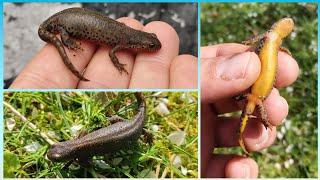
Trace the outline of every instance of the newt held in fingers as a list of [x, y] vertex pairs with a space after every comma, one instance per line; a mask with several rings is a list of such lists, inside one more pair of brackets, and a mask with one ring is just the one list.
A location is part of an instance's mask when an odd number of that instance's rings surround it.
[[[120, 73], [124, 72], [128, 74], [127, 70], [124, 68], [125, 64], [120, 63], [115, 54], [118, 50], [125, 49], [139, 49], [149, 51], [155, 51], [161, 49], [161, 44], [157, 37], [154, 33], [149, 33], [133, 29], [104, 15], [91, 10], [80, 8], [69, 8], [57, 13], [50, 17], [40, 25], [38, 32], [39, 37], [44, 41], [54, 45], [58, 51], [64, 63], [73, 74], [81, 80], [89, 81], [81, 75], [71, 63], [67, 55], [63, 45], [72, 50], [82, 50], [79, 44], [78, 44], [68, 36], [71, 36], [77, 39], [83, 39], [103, 45], [108, 45], [113, 47], [109, 52], [109, 56], [113, 63]], [[60, 33], [61, 41], [56, 37], [55, 33]]]
[[245, 44], [251, 44], [260, 41], [254, 52], [259, 56], [261, 64], [261, 70], [257, 80], [251, 87], [251, 93], [243, 94], [235, 98], [238, 100], [246, 99], [247, 102], [242, 112], [241, 116], [241, 120], [239, 132], [239, 145], [247, 155], [250, 155], [244, 143], [243, 138], [243, 134], [250, 115], [254, 112], [256, 106], [258, 106], [262, 122], [266, 129], [268, 128], [272, 129], [272, 126], [269, 122], [265, 108], [263, 102], [268, 96], [272, 90], [275, 82], [276, 74], [277, 70], [277, 66], [278, 50], [283, 51], [291, 55], [288, 49], [281, 47], [282, 41], [286, 37], [290, 34], [294, 27], [294, 21], [290, 18], [284, 18], [274, 23], [270, 30], [265, 33], [254, 38], [243, 42]]
[[[116, 152], [134, 145], [139, 138], [142, 133], [148, 133], [142, 128], [144, 127], [146, 110], [146, 104], [144, 99], [141, 93], [136, 92], [135, 96], [139, 105], [137, 113], [131, 121], [127, 120], [117, 116], [114, 116], [107, 120], [111, 123], [111, 125], [89, 133], [89, 134], [85, 131], [79, 134], [78, 138], [58, 143], [53, 145], [49, 150], [47, 154], [48, 159], [55, 162], [61, 162], [65, 161], [78, 159], [80, 162], [84, 162], [93, 156], [98, 155], [103, 155], [112, 152]], [[150, 141], [150, 134], [145, 134], [149, 136]]]

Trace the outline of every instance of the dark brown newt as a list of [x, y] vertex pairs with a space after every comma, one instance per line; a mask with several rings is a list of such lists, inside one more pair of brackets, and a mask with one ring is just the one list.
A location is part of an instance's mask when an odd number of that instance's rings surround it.
[[[128, 74], [127, 70], [124, 68], [125, 64], [120, 63], [115, 54], [118, 50], [125, 49], [140, 49], [148, 51], [155, 51], [160, 49], [162, 45], [155, 34], [133, 29], [125, 25], [99, 13], [91, 10], [80, 8], [69, 8], [57, 13], [50, 17], [40, 25], [38, 32], [39, 36], [42, 40], [55, 46], [59, 53], [64, 63], [73, 74], [81, 80], [88, 81], [88, 79], [84, 78], [75, 68], [70, 61], [66, 53], [63, 45], [72, 50], [84, 50], [76, 42], [68, 36], [71, 36], [77, 39], [83, 39], [103, 45], [108, 45], [114, 47], [109, 51], [109, 55], [115, 67], [119, 70], [121, 75], [122, 71]], [[60, 33], [62, 42], [55, 35], [56, 33]]]
[[118, 152], [119, 150], [127, 148], [135, 144], [142, 134], [145, 121], [146, 108], [146, 104], [144, 99], [141, 93], [136, 92], [135, 96], [139, 105], [137, 113], [131, 121], [127, 120], [117, 116], [114, 116], [108, 120], [112, 124], [108, 126], [92, 132], [88, 134], [85, 130], [84, 133], [80, 133], [79, 137], [75, 139], [64, 141], [53, 145], [48, 151], [47, 156], [51, 161], [56, 162], [60, 162], [77, 159], [81, 161], [87, 160], [91, 157], [97, 155], [103, 155], [112, 152]]

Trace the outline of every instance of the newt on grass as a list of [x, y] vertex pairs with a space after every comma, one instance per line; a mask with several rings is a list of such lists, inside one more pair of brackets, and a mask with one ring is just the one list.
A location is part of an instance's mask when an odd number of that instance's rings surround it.
[[275, 81], [277, 69], [278, 50], [283, 51], [291, 56], [289, 50], [281, 46], [282, 40], [290, 34], [294, 27], [294, 21], [290, 18], [284, 18], [274, 23], [270, 30], [265, 33], [254, 38], [242, 42], [245, 44], [251, 44], [260, 41], [258, 45], [255, 50], [255, 53], [259, 56], [261, 64], [261, 71], [259, 76], [256, 82], [252, 85], [250, 93], [240, 95], [235, 99], [238, 100], [246, 99], [247, 102], [242, 112], [241, 116], [241, 120], [239, 134], [239, 142], [240, 146], [247, 155], [250, 155], [244, 144], [243, 139], [243, 134], [250, 115], [254, 112], [256, 106], [258, 106], [263, 125], [267, 128], [272, 128], [272, 126], [269, 122], [265, 108], [263, 102], [268, 96], [273, 88]]
[[[91, 10], [80, 8], [69, 8], [57, 13], [50, 17], [40, 25], [38, 32], [39, 36], [42, 40], [55, 46], [59, 53], [64, 63], [72, 73], [81, 80], [90, 81], [83, 77], [75, 68], [70, 61], [66, 53], [63, 45], [70, 49], [78, 51], [79, 50], [83, 50], [78, 44], [69, 37], [70, 35], [77, 39], [83, 39], [100, 44], [112, 46], [113, 47], [109, 52], [109, 56], [113, 63], [120, 73], [124, 72], [128, 74], [127, 70], [124, 68], [125, 64], [120, 63], [115, 54], [118, 50], [125, 49], [140, 49], [150, 51], [155, 51], [161, 49], [161, 44], [157, 37], [154, 33], [149, 33], [133, 29], [104, 15]], [[55, 36], [55, 33], [60, 33], [62, 42]]]
[[142, 133], [145, 135], [146, 140], [150, 143], [152, 142], [152, 134], [148, 132], [143, 128], [145, 123], [146, 115], [146, 105], [145, 100], [141, 93], [136, 92], [135, 95], [139, 107], [137, 113], [132, 120], [127, 120], [122, 118], [118, 116], [113, 116], [108, 120], [111, 125], [108, 126], [89, 133], [86, 131], [82, 131], [76, 139], [60, 142], [53, 145], [49, 150], [47, 154], [48, 159], [54, 162], [60, 162], [77, 159], [81, 163], [88, 161], [92, 156], [99, 155], [103, 155], [108, 153], [117, 152], [123, 149], [128, 148], [136, 143]]

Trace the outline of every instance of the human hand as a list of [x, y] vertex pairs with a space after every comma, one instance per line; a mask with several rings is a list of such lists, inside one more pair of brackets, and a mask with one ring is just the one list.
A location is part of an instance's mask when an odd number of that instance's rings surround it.
[[[260, 61], [258, 56], [253, 52], [249, 52], [253, 47], [237, 44], [229, 44], [201, 47], [201, 177], [257, 178], [258, 176], [258, 165], [253, 159], [232, 154], [225, 155], [212, 153], [215, 147], [228, 147], [239, 146], [238, 142], [239, 122], [241, 117], [225, 117], [217, 116], [226, 113], [242, 110], [245, 103], [233, 101], [232, 97], [240, 94], [247, 90], [258, 78], [260, 71]], [[276, 78], [275, 87], [264, 102], [270, 123], [274, 126], [280, 125], [288, 113], [288, 105], [285, 99], [281, 96], [276, 88], [281, 87], [286, 87], [295, 81], [298, 75], [299, 68], [295, 60], [291, 56], [279, 51], [278, 60], [278, 68]], [[244, 141], [248, 150], [257, 151], [266, 148], [272, 144], [276, 137], [276, 128], [266, 130], [262, 124], [260, 119], [250, 118], [248, 125], [244, 133]]]
[[120, 62], [126, 64], [125, 68], [129, 73], [129, 75], [122, 73], [122, 76], [112, 63], [107, 52], [112, 49], [109, 45], [100, 47], [96, 44], [85, 40], [75, 40], [80, 43], [83, 50], [78, 52], [69, 50], [65, 47], [67, 55], [74, 66], [80, 73], [86, 68], [83, 76], [91, 81], [79, 81], [64, 64], [58, 52], [54, 46], [50, 44], [46, 44], [45, 46], [22, 71], [10, 87], [11, 88], [102, 88], [167, 88], [197, 88], [197, 58], [190, 55], [178, 55], [179, 47], [179, 37], [173, 28], [168, 24], [158, 21], [152, 22], [144, 26], [136, 20], [129, 18], [121, 18], [117, 20], [132, 28], [148, 32], [155, 33], [162, 44], [162, 48], [158, 51], [152, 52], [128, 50], [119, 50], [116, 54]]

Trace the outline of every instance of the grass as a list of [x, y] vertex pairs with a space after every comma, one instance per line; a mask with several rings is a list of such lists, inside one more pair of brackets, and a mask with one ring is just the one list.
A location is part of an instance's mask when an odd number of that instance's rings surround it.
[[[82, 177], [86, 178], [99, 177], [111, 177], [118, 178], [125, 177], [129, 178], [158, 177], [165, 174], [165, 177], [185, 177], [196, 178], [198, 174], [198, 131], [197, 93], [187, 93], [194, 101], [190, 103], [182, 98], [183, 93], [160, 93], [169, 97], [166, 105], [171, 113], [165, 115], [157, 112], [157, 106], [163, 101], [155, 97], [147, 98], [147, 119], [145, 127], [152, 132], [154, 140], [151, 145], [139, 140], [137, 144], [129, 149], [121, 150], [118, 152], [102, 156], [97, 156], [93, 157], [94, 165], [88, 168], [83, 168], [74, 163], [67, 168], [63, 168], [67, 163], [54, 163], [47, 159], [46, 153], [50, 145], [36, 131], [31, 129], [16, 116], [6, 107], [4, 109], [5, 130], [4, 131], [4, 164], [5, 178], [13, 177], [18, 178], [67, 178]], [[10, 104], [31, 122], [36, 125], [39, 130], [46, 133], [56, 141], [62, 141], [72, 139], [76, 133], [72, 130], [76, 127], [81, 127], [81, 130], [86, 129], [90, 132], [105, 126], [109, 123], [105, 120], [112, 115], [118, 115], [127, 119], [131, 119], [135, 115], [137, 107], [132, 93], [76, 92], [6, 92], [4, 95], [4, 101]], [[184, 145], [178, 146], [168, 140], [168, 135], [174, 131], [184, 131], [186, 134]], [[11, 131], [8, 128], [9, 118], [13, 118], [16, 124]], [[181, 163], [175, 166], [172, 165], [172, 159], [176, 156], [175, 161], [181, 159]], [[186, 174], [180, 168], [186, 168]], [[152, 93], [144, 93], [145, 96]]]
[[[280, 89], [280, 93], [287, 101], [289, 105], [289, 114], [285, 122], [282, 126], [277, 127], [277, 139], [274, 145], [252, 156], [258, 163], [260, 172], [258, 177], [265, 178], [278, 178], [282, 177], [291, 178], [318, 178], [318, 170], [317, 135], [318, 131], [317, 124], [317, 118], [318, 107], [317, 102], [318, 46], [318, 19], [317, 10], [318, 8], [316, 3], [201, 3], [201, 46], [232, 42], [240, 42], [263, 33], [270, 28], [272, 24], [281, 18], [286, 17], [291, 17], [295, 22], [294, 32], [284, 40], [283, 46], [289, 49], [299, 65], [300, 70], [298, 80], [290, 86], [286, 88]], [[239, 148], [231, 149], [222, 149], [220, 153], [234, 153], [243, 154]]]

